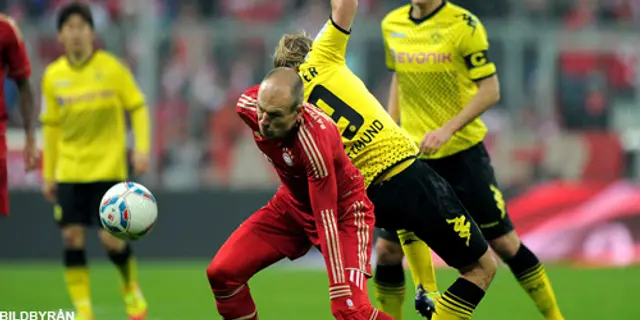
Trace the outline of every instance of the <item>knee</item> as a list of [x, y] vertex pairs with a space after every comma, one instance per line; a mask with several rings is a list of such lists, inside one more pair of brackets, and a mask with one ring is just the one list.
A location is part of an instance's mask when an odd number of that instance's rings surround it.
[[508, 260], [516, 255], [520, 247], [521, 243], [519, 237], [515, 231], [511, 231], [511, 232], [490, 241], [490, 245], [499, 256], [503, 260]]
[[[223, 259], [221, 259], [214, 257], [214, 258], [209, 265], [206, 270], [207, 277], [211, 287], [214, 290], [224, 290], [231, 286], [233, 286], [237, 279], [235, 269], [232, 265]], [[243, 283], [237, 283], [237, 285], [241, 285]]]
[[102, 244], [107, 250], [109, 252], [119, 252], [123, 251], [126, 246], [126, 242], [123, 240], [117, 238], [110, 234], [106, 231], [104, 230], [100, 230], [98, 234], [99, 239]]
[[402, 246], [398, 243], [394, 242], [383, 239], [378, 239], [375, 247], [377, 258], [377, 264], [382, 265], [396, 265], [402, 263], [403, 255]]
[[63, 227], [61, 231], [62, 235], [63, 245], [66, 249], [83, 249], [85, 244], [85, 240], [84, 227], [76, 225], [67, 226]]

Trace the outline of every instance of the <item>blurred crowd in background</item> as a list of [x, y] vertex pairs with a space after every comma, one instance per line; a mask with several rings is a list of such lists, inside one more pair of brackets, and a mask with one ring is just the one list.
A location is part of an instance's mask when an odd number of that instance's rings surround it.
[[[491, 130], [487, 142], [492, 154], [500, 183], [508, 190], [518, 190], [546, 178], [610, 180], [639, 177], [640, 129], [640, 86], [638, 68], [640, 53], [640, 0], [451, 0], [473, 11], [486, 24], [491, 44], [490, 56], [497, 64], [502, 84], [502, 102], [483, 116]], [[270, 67], [270, 54], [281, 33], [303, 29], [314, 36], [329, 16], [328, 1], [280, 0], [91, 0], [99, 46], [114, 52], [130, 65], [147, 93], [152, 95], [150, 109], [154, 118], [154, 170], [147, 183], [174, 189], [209, 187], [246, 188], [272, 186], [278, 181], [253, 146], [249, 132], [235, 116], [235, 102], [241, 92], [259, 81]], [[390, 0], [360, 0], [360, 10], [349, 47], [348, 64], [365, 82], [373, 93], [385, 104], [391, 74], [385, 67], [379, 22], [388, 11], [405, 2]], [[44, 67], [62, 53], [55, 36], [55, 11], [66, 0], [0, 0], [0, 9], [17, 20], [24, 31], [34, 71], [33, 82], [38, 85]], [[20, 124], [16, 91], [11, 82], [5, 82], [11, 124], [18, 129]], [[141, 62], [152, 58], [154, 71], [150, 81]], [[144, 29], [141, 22], [153, 15], [155, 30]]]

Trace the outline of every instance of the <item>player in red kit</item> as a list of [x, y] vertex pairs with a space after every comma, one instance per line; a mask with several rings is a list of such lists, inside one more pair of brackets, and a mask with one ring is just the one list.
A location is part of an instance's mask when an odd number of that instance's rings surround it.
[[[31, 69], [24, 45], [21, 33], [14, 20], [0, 13], [0, 80], [2, 80], [7, 76], [15, 81], [19, 90], [20, 96], [20, 108], [26, 134], [25, 149], [25, 169], [29, 171], [36, 168], [38, 153], [36, 147], [36, 141], [34, 131], [34, 118], [33, 97], [29, 79], [31, 73]], [[4, 94], [4, 87], [0, 82], [0, 215], [8, 215], [9, 211], [7, 165], [7, 152], [6, 135], [7, 125], [6, 123], [8, 116]]]
[[336, 319], [358, 319], [367, 320], [392, 318], [372, 307], [367, 294], [366, 282], [370, 275], [370, 257], [375, 219], [372, 205], [366, 195], [363, 177], [346, 156], [337, 127], [325, 114], [303, 101], [303, 83], [295, 70], [286, 68], [277, 68], [270, 72], [260, 85], [248, 89], [239, 99], [236, 111], [253, 132], [257, 146], [276, 169], [282, 184], [271, 201], [246, 220], [229, 238], [216, 255], [207, 269], [207, 273], [220, 315], [225, 319], [258, 319], [258, 313], [246, 283], [254, 274], [286, 257], [293, 260], [302, 256], [313, 246], [319, 248], [323, 255], [330, 283], [329, 292], [332, 313]]

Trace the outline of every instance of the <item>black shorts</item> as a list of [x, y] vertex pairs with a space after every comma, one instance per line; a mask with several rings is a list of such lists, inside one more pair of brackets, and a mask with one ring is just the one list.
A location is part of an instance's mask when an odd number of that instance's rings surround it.
[[57, 199], [58, 203], [55, 209], [55, 216], [56, 220], [60, 226], [75, 224], [90, 226], [95, 223], [99, 226], [99, 209], [102, 198], [106, 192], [114, 185], [121, 181], [112, 181], [102, 182], [84, 183], [58, 183], [57, 190]]
[[485, 238], [490, 241], [502, 236], [514, 230], [514, 226], [507, 213], [505, 200], [498, 186], [490, 159], [484, 144], [482, 142], [472, 147], [445, 158], [437, 159], [423, 160], [452, 186], [457, 196], [480, 228]]
[[461, 203], [456, 197], [452, 187], [423, 161], [416, 161], [404, 171], [388, 180], [368, 188], [367, 192], [370, 200], [374, 203], [377, 227], [392, 231], [403, 229], [414, 232], [416, 236], [426, 242], [449, 266], [460, 269], [475, 262], [488, 250], [488, 245], [478, 227], [468, 214]]

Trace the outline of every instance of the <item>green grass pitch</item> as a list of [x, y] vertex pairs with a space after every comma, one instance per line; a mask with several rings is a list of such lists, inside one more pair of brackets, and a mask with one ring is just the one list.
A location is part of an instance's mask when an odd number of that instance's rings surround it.
[[[640, 319], [640, 306], [635, 297], [640, 289], [640, 268], [602, 269], [582, 269], [556, 266], [548, 269], [567, 320], [613, 319], [617, 320]], [[141, 285], [150, 304], [149, 320], [197, 320], [220, 319], [216, 314], [214, 302], [206, 280], [204, 271], [208, 261], [196, 262], [162, 262], [142, 261], [140, 265], [139, 276]], [[276, 266], [257, 275], [250, 283], [262, 320], [311, 320], [330, 319], [326, 275], [320, 270], [293, 269]], [[59, 265], [48, 263], [0, 263], [0, 310], [54, 310], [71, 308], [63, 282], [62, 269]], [[534, 307], [506, 269], [501, 268], [487, 296], [478, 309], [474, 319], [497, 320], [527, 320], [541, 319]], [[116, 271], [108, 263], [95, 263], [91, 265], [92, 295], [97, 320], [126, 319], [120, 294]], [[438, 272], [439, 285], [442, 289], [455, 278], [455, 271], [443, 269]], [[413, 313], [410, 289], [405, 306], [407, 320], [420, 319]]]

